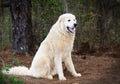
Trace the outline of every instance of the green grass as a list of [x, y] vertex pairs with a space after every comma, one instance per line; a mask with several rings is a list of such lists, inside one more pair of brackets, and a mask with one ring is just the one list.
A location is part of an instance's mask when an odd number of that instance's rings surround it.
[[2, 67], [2, 70], [7, 70], [8, 71], [10, 67], [15, 66], [17, 66], [21, 63], [17, 60], [13, 60], [11, 63], [7, 64]]
[[24, 84], [24, 81], [19, 79], [14, 76], [8, 76], [1, 73], [1, 70], [0, 73], [0, 84]]
[[7, 70], [8, 71], [11, 66], [16, 66], [20, 64], [18, 60], [16, 60], [12, 61], [12, 62], [8, 64], [3, 66], [2, 69], [2, 70], [1, 69], [0, 72], [0, 84], [24, 84], [24, 81], [19, 79], [14, 76], [9, 76], [2, 74], [2, 72], [1, 71], [4, 70]]

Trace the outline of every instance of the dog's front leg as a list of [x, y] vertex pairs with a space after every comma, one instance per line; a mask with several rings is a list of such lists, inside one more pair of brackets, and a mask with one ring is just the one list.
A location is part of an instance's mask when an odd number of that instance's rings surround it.
[[64, 62], [67, 68], [72, 74], [72, 75], [76, 77], [80, 77], [82, 75], [79, 73], [77, 73], [74, 67], [73, 62], [71, 57], [71, 53], [70, 52], [69, 56], [64, 59]]
[[55, 68], [57, 72], [59, 79], [60, 80], [66, 80], [66, 78], [64, 77], [62, 64], [62, 60], [61, 56], [56, 56], [54, 60], [55, 66]]

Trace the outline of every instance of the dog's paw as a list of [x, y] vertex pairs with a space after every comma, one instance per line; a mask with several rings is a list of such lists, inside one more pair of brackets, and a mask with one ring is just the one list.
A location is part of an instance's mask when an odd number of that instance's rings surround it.
[[73, 77], [79, 77], [83, 76], [79, 73], [77, 73], [73, 75], [75, 76]]
[[66, 80], [66, 77], [62, 76], [64, 77], [59, 77], [59, 80]]
[[53, 76], [52, 75], [48, 75], [47, 78], [51, 80], [53, 79]]

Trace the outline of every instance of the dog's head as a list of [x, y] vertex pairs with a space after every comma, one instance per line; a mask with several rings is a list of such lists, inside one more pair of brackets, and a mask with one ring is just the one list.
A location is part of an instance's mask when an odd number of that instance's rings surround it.
[[73, 14], [67, 13], [62, 15], [61, 15], [58, 20], [58, 21], [60, 25], [62, 30], [70, 34], [75, 34], [76, 26], [77, 26], [77, 22], [76, 18]]

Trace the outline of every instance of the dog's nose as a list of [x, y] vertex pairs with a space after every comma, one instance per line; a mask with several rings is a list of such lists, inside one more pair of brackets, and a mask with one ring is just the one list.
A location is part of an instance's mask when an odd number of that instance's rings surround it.
[[74, 23], [74, 27], [78, 26], [76, 25], [78, 24]]

